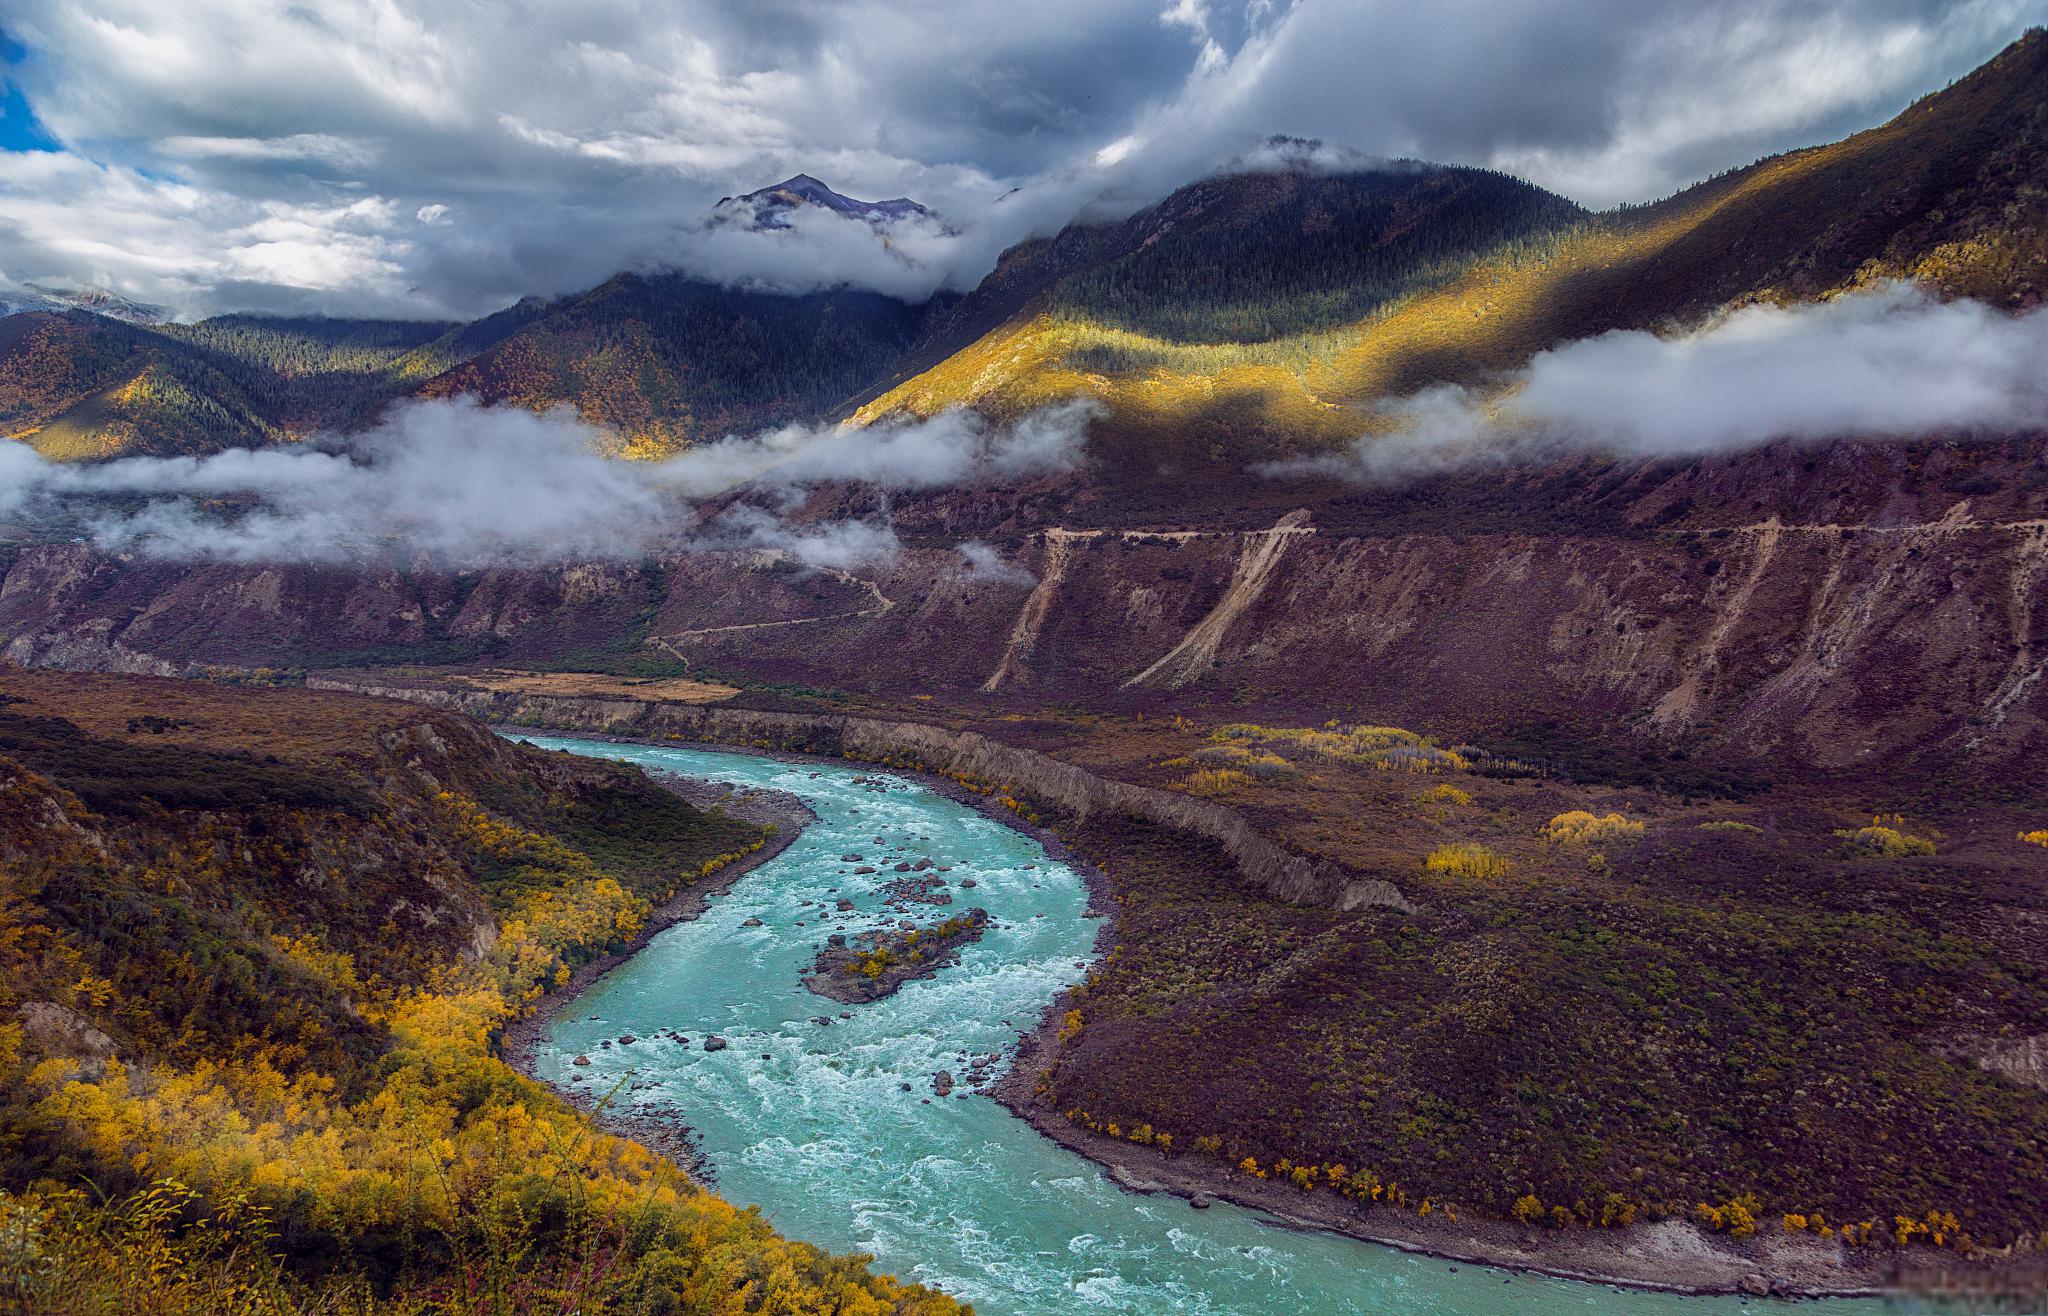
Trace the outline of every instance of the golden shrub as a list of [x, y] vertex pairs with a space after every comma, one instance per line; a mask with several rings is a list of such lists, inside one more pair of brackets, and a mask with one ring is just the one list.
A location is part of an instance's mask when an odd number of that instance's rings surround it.
[[1903, 819], [1896, 815], [1878, 815], [1869, 826], [1837, 830], [1834, 835], [1842, 841], [1840, 852], [1844, 858], [1879, 858], [1892, 859], [1934, 855], [1936, 848], [1933, 841], [1903, 831]]
[[1469, 842], [1442, 845], [1430, 853], [1424, 861], [1425, 871], [1457, 878], [1490, 879], [1502, 877], [1508, 872], [1509, 864], [1506, 858], [1485, 845]]
[[1543, 828], [1541, 834], [1546, 841], [1558, 844], [1593, 844], [1611, 841], [1632, 841], [1642, 838], [1646, 825], [1615, 812], [1599, 816], [1583, 810], [1573, 810], [1554, 816]]
[[1249, 774], [1235, 769], [1202, 769], [1176, 783], [1174, 788], [1189, 794], [1207, 797], [1214, 797], [1226, 795], [1239, 788], [1250, 784], [1253, 779]]

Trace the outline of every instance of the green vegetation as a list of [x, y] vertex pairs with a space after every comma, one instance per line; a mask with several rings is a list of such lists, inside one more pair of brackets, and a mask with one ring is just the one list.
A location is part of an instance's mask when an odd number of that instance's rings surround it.
[[189, 325], [141, 326], [81, 313], [16, 315], [0, 323], [0, 436], [25, 438], [47, 456], [71, 461], [125, 452], [194, 453], [296, 440], [321, 431], [358, 429], [392, 398], [415, 392], [434, 397], [473, 392], [485, 400], [538, 408], [571, 403], [588, 421], [617, 429], [622, 454], [648, 457], [700, 439], [823, 414], [887, 373], [923, 326], [928, 312], [877, 293], [842, 292], [793, 297], [728, 290], [675, 276], [621, 275], [585, 294], [553, 301], [530, 300], [469, 325], [233, 315]]
[[142, 326], [76, 312], [15, 315], [0, 321], [0, 436], [23, 438], [52, 459], [77, 460], [126, 453], [183, 454], [296, 440], [325, 429], [349, 429], [366, 420], [378, 406], [412, 386], [405, 362], [425, 343], [449, 331], [449, 326], [429, 323], [226, 316], [190, 325]]
[[[656, 904], [763, 844], [756, 828], [691, 808], [632, 770], [506, 744], [463, 719], [372, 700], [264, 687], [230, 690], [165, 681], [11, 673], [0, 766], [0, 1307], [30, 1313], [348, 1313], [352, 1316], [499, 1316], [505, 1312], [945, 1314], [956, 1304], [775, 1235], [755, 1211], [737, 1211], [640, 1146], [612, 1136], [498, 1059], [498, 1033], [584, 961], [632, 938]], [[161, 777], [118, 812], [86, 802]]]

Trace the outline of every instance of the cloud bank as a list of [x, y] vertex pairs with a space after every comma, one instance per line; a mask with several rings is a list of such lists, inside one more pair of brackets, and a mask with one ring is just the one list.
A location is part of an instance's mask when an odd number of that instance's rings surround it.
[[774, 547], [812, 565], [842, 568], [896, 552], [894, 530], [875, 522], [792, 524], [768, 510], [742, 502], [706, 519], [698, 504], [744, 486], [769, 494], [829, 483], [859, 482], [894, 491], [998, 483], [1070, 469], [1080, 460], [1089, 406], [1064, 405], [997, 427], [967, 412], [864, 429], [796, 427], [722, 442], [658, 463], [623, 462], [601, 456], [607, 438], [562, 409], [540, 414], [458, 400], [412, 402], [345, 448], [233, 450], [204, 457], [131, 457], [89, 466], [51, 465], [24, 444], [0, 444], [0, 516], [38, 519], [66, 515], [105, 550], [181, 560], [331, 563], [430, 561], [454, 569], [642, 557], [654, 553]]
[[1075, 468], [1081, 460], [1086, 425], [1101, 409], [1093, 400], [1077, 399], [1035, 411], [1008, 425], [996, 425], [976, 411], [956, 408], [921, 421], [886, 420], [867, 427], [794, 425], [745, 437], [733, 437], [693, 448], [653, 466], [655, 478], [691, 497], [706, 498], [743, 484], [795, 487], [854, 481], [903, 490], [930, 489], [980, 482], [1025, 479]]
[[[1504, 167], [1594, 206], [1649, 198], [1759, 155], [1843, 135], [1968, 71], [2048, 13], [2044, 0], [1459, 0], [1418, 7], [1403, 0], [952, 0], [935, 8], [874, 0], [609, 0], [604, 5], [443, 0], [10, 0], [0, 28], [0, 78], [19, 92], [53, 150], [0, 150], [0, 273], [19, 281], [97, 285], [189, 315], [228, 310], [471, 317], [531, 295], [587, 288], [620, 269], [665, 266], [783, 286], [863, 286], [903, 295], [973, 283], [1007, 244], [1088, 213], [1126, 212], [1235, 159], [1275, 132], [1322, 139], [1370, 154]], [[886, 245], [848, 225], [769, 245], [698, 230], [711, 203], [802, 170], [856, 196], [913, 196], [946, 217], [952, 234], [905, 228]]]
[[1940, 302], [1909, 283], [1889, 283], [1822, 303], [1783, 307], [1760, 305], [1735, 310], [1694, 331], [1663, 337], [1641, 331], [1616, 331], [1539, 353], [1499, 389], [1435, 388], [1380, 408], [1393, 431], [1366, 437], [1348, 455], [1266, 468], [1281, 475], [1313, 471], [1384, 480], [1469, 462], [1545, 456], [1578, 448], [1637, 458], [1696, 456], [1749, 448], [1783, 439], [1918, 438], [1933, 434], [2048, 429], [2048, 309], [2010, 315], [1975, 301]]

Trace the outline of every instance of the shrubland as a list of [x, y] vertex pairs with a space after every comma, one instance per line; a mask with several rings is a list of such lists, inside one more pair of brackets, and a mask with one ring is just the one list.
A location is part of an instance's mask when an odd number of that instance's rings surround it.
[[627, 943], [657, 904], [762, 845], [759, 828], [691, 808], [632, 769], [509, 745], [461, 718], [346, 696], [19, 672], [0, 682], [0, 1066], [0, 1307], [29, 1312], [302, 1313], [951, 1312], [951, 1301], [778, 1236], [757, 1213], [732, 1207], [641, 1146], [609, 1134], [499, 1058], [499, 1032], [585, 960]]
[[1705, 784], [1721, 768], [1700, 761], [1666, 786], [1629, 772], [1589, 780], [1585, 754], [1532, 735], [1494, 752], [1456, 745], [1419, 772], [1395, 770], [1429, 735], [1345, 718], [1329, 725], [1076, 716], [1018, 731], [1101, 773], [1171, 787], [1215, 748], [1283, 758], [1290, 769], [1236, 782], [1224, 800], [1269, 835], [1339, 872], [1393, 883], [1418, 912], [1373, 905], [1348, 911], [1277, 901], [1237, 880], [1228, 857], [1185, 835], [1119, 816], [1047, 817], [1105, 876], [1116, 917], [1116, 946], [1072, 994], [1037, 1101], [1081, 1128], [1210, 1163], [1222, 1183], [1241, 1176], [1348, 1200], [1356, 1209], [1593, 1230], [1674, 1218], [1740, 1236], [1785, 1230], [1872, 1247], [1974, 1251], [2037, 1244], [2048, 1221], [2034, 1188], [2048, 1173], [2048, 1095], [1987, 1062], [2005, 1041], [2048, 1033], [2048, 954], [2033, 921], [2048, 905], [2026, 811], [1920, 790], [1910, 818], [1886, 811], [1870, 825], [1903, 840], [1870, 847], [1844, 819], [1873, 812], [1831, 783], [1750, 770], [1735, 802]]

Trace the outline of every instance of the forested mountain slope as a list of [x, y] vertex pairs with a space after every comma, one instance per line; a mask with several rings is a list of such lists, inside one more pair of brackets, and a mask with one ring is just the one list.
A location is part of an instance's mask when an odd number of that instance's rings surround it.
[[887, 372], [920, 332], [930, 311], [875, 292], [833, 291], [794, 296], [729, 289], [679, 275], [622, 274], [587, 294], [560, 300], [509, 337], [420, 386], [426, 396], [476, 395], [486, 402], [536, 407], [572, 402], [585, 420], [617, 430], [628, 452], [647, 456], [723, 435], [825, 414]]
[[443, 323], [225, 316], [187, 325], [144, 325], [73, 311], [23, 313], [0, 318], [0, 435], [28, 442], [48, 458], [73, 461], [128, 454], [175, 455], [298, 440], [321, 430], [351, 427], [426, 373], [425, 363], [455, 360], [446, 343], [473, 350], [503, 322], [479, 321], [480, 333]]

